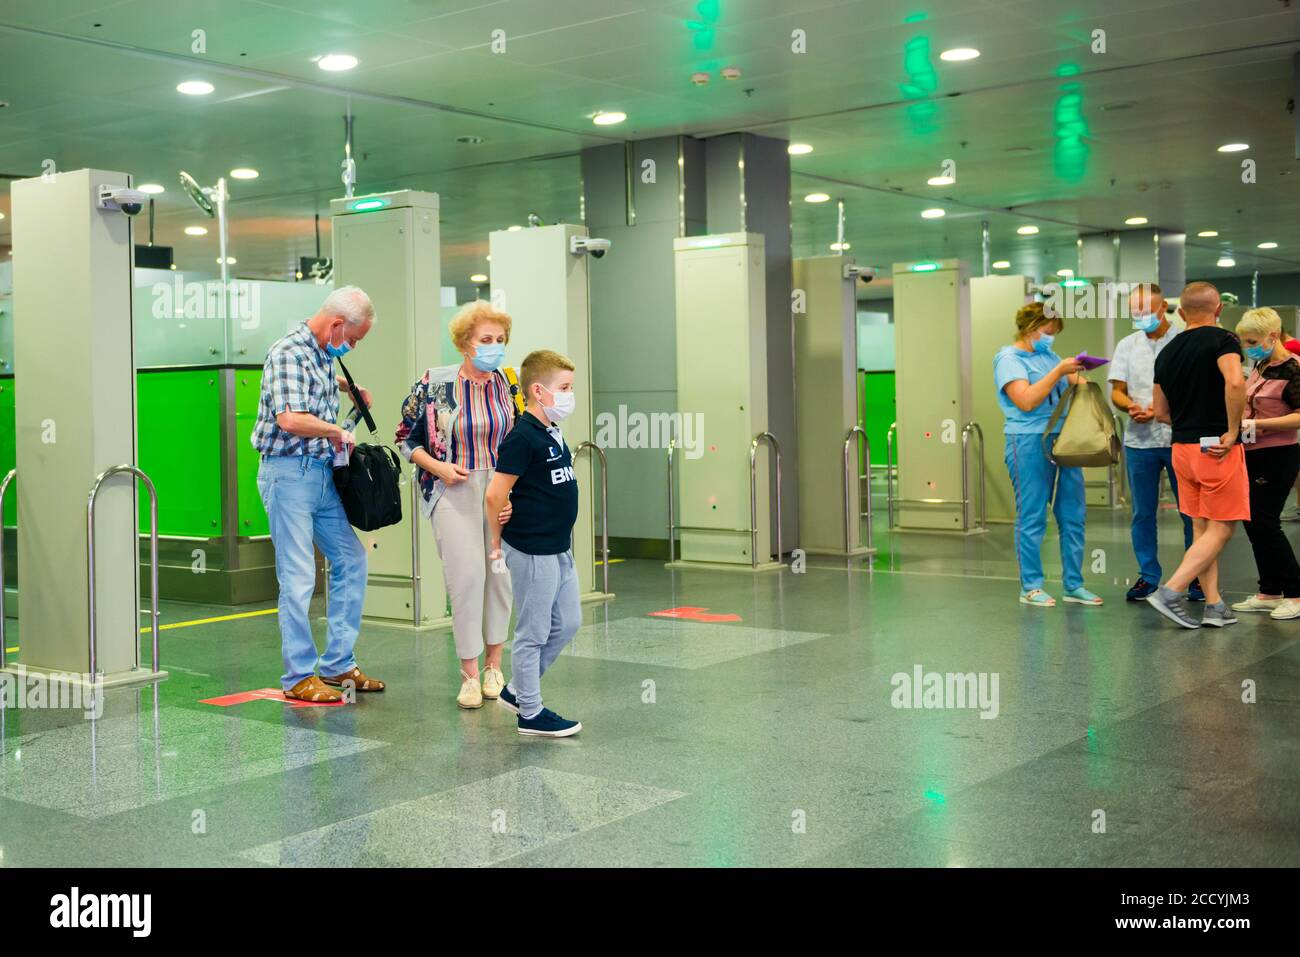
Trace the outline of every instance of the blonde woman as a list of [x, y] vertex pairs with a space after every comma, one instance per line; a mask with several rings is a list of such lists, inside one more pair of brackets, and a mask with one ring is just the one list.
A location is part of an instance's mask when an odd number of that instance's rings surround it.
[[1280, 317], [1271, 307], [1248, 310], [1235, 327], [1247, 357], [1255, 362], [1246, 384], [1246, 404], [1242, 421], [1242, 440], [1249, 483], [1250, 518], [1244, 524], [1255, 558], [1259, 579], [1259, 592], [1232, 606], [1234, 611], [1270, 613], [1271, 618], [1279, 620], [1300, 618], [1300, 566], [1279, 521], [1300, 469], [1300, 446], [1296, 443], [1300, 421], [1300, 362], [1285, 346]]
[[1005, 459], [1016, 497], [1015, 540], [1021, 580], [1020, 603], [1036, 607], [1054, 607], [1056, 600], [1045, 591], [1041, 549], [1046, 530], [1048, 509], [1051, 502], [1060, 535], [1065, 602], [1101, 606], [1102, 599], [1083, 587], [1082, 568], [1085, 534], [1085, 486], [1081, 468], [1058, 467], [1045, 453], [1043, 438], [1052, 414], [1070, 384], [1078, 383], [1081, 365], [1076, 358], [1060, 358], [1050, 347], [1064, 326], [1061, 318], [1047, 315], [1041, 302], [1030, 303], [1018, 310], [1016, 317], [1017, 338], [994, 355], [994, 370], [998, 401], [1005, 417]]
[[[501, 364], [511, 331], [511, 318], [483, 300], [467, 304], [450, 322], [449, 333], [463, 360], [461, 364], [429, 368], [404, 402], [396, 439], [404, 456], [420, 469], [421, 513], [431, 521], [451, 602], [455, 646], [461, 665], [462, 684], [456, 700], [461, 709], [480, 709], [484, 698], [496, 699], [504, 685], [501, 660], [511, 609], [510, 575], [493, 572], [487, 556], [491, 549], [492, 523], [506, 524], [511, 508], [508, 503], [498, 516], [485, 514], [484, 493], [495, 469], [498, 449], [517, 416], [517, 379]], [[480, 677], [479, 656], [487, 653]]]

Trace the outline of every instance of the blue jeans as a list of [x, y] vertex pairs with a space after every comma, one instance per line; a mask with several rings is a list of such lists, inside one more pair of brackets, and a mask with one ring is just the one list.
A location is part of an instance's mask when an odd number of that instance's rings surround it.
[[[265, 456], [260, 462], [257, 484], [268, 515], [280, 592], [278, 605], [285, 672], [280, 681], [285, 691], [314, 673], [318, 664], [322, 675], [333, 677], [355, 668], [353, 650], [359, 632], [367, 578], [367, 554], [347, 519], [333, 481], [331, 461], [302, 456]], [[330, 563], [327, 640], [325, 654], [318, 656], [309, 621], [309, 605], [315, 586], [314, 543]]]
[[542, 709], [540, 679], [575, 634], [581, 622], [581, 607], [578, 581], [572, 551], [551, 555], [532, 555], [518, 550], [502, 541], [502, 553], [510, 574], [516, 617], [516, 624], [511, 654], [511, 676], [509, 688], [516, 697], [521, 716], [534, 718]]
[[[1159, 488], [1162, 469], [1167, 472], [1175, 503], [1177, 499], [1177, 482], [1172, 462], [1172, 449], [1167, 446], [1155, 448], [1125, 448], [1126, 468], [1133, 510], [1131, 528], [1131, 537], [1141, 579], [1152, 584], [1159, 584], [1163, 578], [1158, 556], [1157, 525]], [[1180, 513], [1184, 529], [1185, 548], [1190, 547], [1193, 539], [1193, 526], [1189, 517]]]
[[1086, 508], [1083, 472], [1078, 468], [1058, 468], [1044, 453], [1042, 434], [1006, 434], [1005, 439], [1005, 460], [1016, 495], [1015, 537], [1022, 592], [1043, 588], [1044, 581], [1041, 548], [1047, 525], [1048, 504], [1055, 483], [1056, 487], [1053, 511], [1059, 531], [1064, 586], [1069, 591], [1083, 586], [1082, 567], [1084, 549]]

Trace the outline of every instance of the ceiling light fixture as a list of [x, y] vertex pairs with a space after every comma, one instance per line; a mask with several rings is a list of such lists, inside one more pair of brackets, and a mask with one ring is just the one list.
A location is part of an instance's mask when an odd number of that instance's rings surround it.
[[805, 155], [811, 153], [814, 149], [812, 145], [805, 143], [790, 143], [787, 148], [788, 155]]
[[1036, 235], [1039, 231], [1039, 227], [1034, 225], [1024, 225], [1017, 228], [1017, 233], [1021, 235]]
[[184, 229], [185, 234], [191, 236], [202, 236], [206, 235], [208, 231], [205, 227], [199, 226], [189, 226]]
[[1074, 270], [1067, 268], [1057, 270], [1056, 275], [1063, 277], [1069, 278], [1074, 276]]
[[1279, 245], [1275, 242], [1267, 241], [1266, 242], [1262, 242], [1257, 245], [1257, 248], [1262, 249], [1275, 249]]
[[603, 112], [597, 112], [592, 118], [592, 122], [596, 125], [603, 126], [615, 125], [623, 122], [628, 118], [624, 112], [616, 111]]
[[337, 53], [322, 55], [316, 62], [320, 69], [330, 72], [340, 72], [350, 70], [356, 67], [359, 61], [356, 57], [349, 54]]
[[947, 62], [958, 62], [972, 60], [980, 56], [980, 51], [973, 48], [954, 48], [941, 52], [940, 59]]
[[1005, 269], [1010, 268], [1010, 262], [1006, 260], [1000, 260], [992, 263], [992, 268], [1001, 269]]
[[1231, 153], [1244, 151], [1249, 149], [1249, 144], [1245, 143], [1227, 143], [1218, 147], [1218, 152], [1225, 153]]
[[165, 188], [160, 184], [154, 183], [146, 183], [136, 187], [142, 192], [148, 194], [160, 194], [165, 192]]
[[1130, 217], [1125, 220], [1125, 225], [1136, 226], [1147, 224], [1148, 220], [1146, 217], [1140, 216], [1133, 216], [1135, 217]]
[[1203, 238], [1208, 238], [1217, 237], [1219, 234], [1217, 230], [1203, 230], [1197, 233], [1197, 236]]
[[488, 278], [485, 274], [474, 274], [469, 277], [471, 282], [478, 284], [487, 282]]
[[1219, 268], [1229, 268], [1235, 266], [1235, 259], [1226, 256], [1219, 259], [1216, 264]]
[[955, 178], [950, 176], [942, 175], [931, 177], [927, 180], [927, 184], [931, 186], [945, 186], [955, 184]]
[[214, 92], [214, 86], [206, 81], [196, 80], [192, 80], [179, 83], [176, 88], [178, 92], [186, 95], [197, 96], [206, 95]]
[[809, 193], [804, 198], [805, 202], [812, 203], [822, 203], [827, 202], [830, 198], [828, 194], [824, 193]]
[[926, 219], [935, 219], [944, 217], [946, 215], [946, 211], [941, 208], [930, 208], [922, 211], [921, 216]]
[[229, 171], [232, 178], [243, 180], [249, 180], [256, 179], [260, 175], [258, 170], [250, 168], [236, 168]]

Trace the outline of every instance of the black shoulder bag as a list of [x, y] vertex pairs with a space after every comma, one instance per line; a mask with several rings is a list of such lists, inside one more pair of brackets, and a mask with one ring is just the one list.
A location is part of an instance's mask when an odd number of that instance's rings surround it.
[[[347, 465], [334, 467], [333, 480], [349, 522], [362, 531], [372, 531], [399, 523], [402, 518], [401, 496], [399, 483], [401, 470], [399, 456], [390, 448], [380, 444], [359, 444], [353, 449]], [[353, 398], [372, 436], [377, 432], [375, 422], [351, 375], [340, 359], [339, 364], [345, 376]]]

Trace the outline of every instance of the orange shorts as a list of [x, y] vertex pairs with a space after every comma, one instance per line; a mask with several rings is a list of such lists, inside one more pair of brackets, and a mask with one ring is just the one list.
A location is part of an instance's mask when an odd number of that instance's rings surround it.
[[1179, 511], [1191, 517], [1225, 522], [1250, 519], [1249, 486], [1244, 449], [1238, 441], [1221, 460], [1201, 451], [1198, 443], [1173, 443], [1172, 448], [1172, 461], [1178, 484], [1177, 494]]

